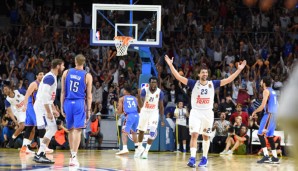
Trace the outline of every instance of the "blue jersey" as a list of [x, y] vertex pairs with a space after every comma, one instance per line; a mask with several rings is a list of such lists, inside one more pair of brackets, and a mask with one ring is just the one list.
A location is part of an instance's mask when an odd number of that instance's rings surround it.
[[277, 107], [278, 105], [276, 93], [272, 88], [267, 88], [268, 91], [269, 89], [269, 97], [267, 101], [266, 107], [265, 109], [266, 113], [270, 113], [273, 114], [277, 113]]
[[87, 73], [85, 70], [69, 69], [69, 70], [66, 76], [65, 85], [65, 98], [68, 99], [85, 99], [86, 93], [85, 94], [86, 88], [86, 80], [85, 78]]
[[28, 99], [28, 103], [30, 103], [34, 104], [36, 97], [37, 92], [38, 90], [39, 82], [38, 81], [34, 81], [37, 83], [37, 90], [34, 90], [32, 94], [30, 95]]
[[123, 107], [124, 113], [127, 114], [138, 113], [138, 105], [137, 101], [135, 97], [130, 95], [126, 95], [125, 97], [124, 95]]

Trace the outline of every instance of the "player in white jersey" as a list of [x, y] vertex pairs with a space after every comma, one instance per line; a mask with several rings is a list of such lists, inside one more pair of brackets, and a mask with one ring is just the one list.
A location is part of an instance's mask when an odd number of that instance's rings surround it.
[[[41, 82], [36, 96], [36, 100], [34, 104], [34, 110], [36, 115], [36, 119], [38, 131], [38, 133], [41, 139], [39, 149], [33, 160], [39, 163], [47, 163], [52, 164], [54, 162], [45, 157], [45, 151], [49, 144], [51, 139], [55, 135], [57, 128], [55, 117], [58, 117], [59, 115], [53, 103], [55, 99], [57, 86], [57, 75], [61, 74], [64, 69], [64, 64], [63, 60], [59, 59], [54, 59], [51, 63], [51, 71], [46, 74], [43, 78]], [[46, 128], [47, 125], [47, 130]]]
[[[8, 147], [12, 148], [14, 144], [14, 141], [19, 134], [23, 131], [25, 127], [24, 123], [26, 118], [26, 114], [25, 110], [24, 101], [25, 97], [24, 96], [26, 92], [24, 92], [20, 90], [12, 90], [11, 86], [5, 85], [3, 87], [3, 93], [7, 96], [5, 102], [5, 106], [10, 117], [13, 121], [18, 127], [18, 128], [14, 133], [7, 146]], [[16, 116], [17, 120], [15, 118]]]
[[197, 146], [197, 140], [200, 133], [203, 137], [203, 155], [200, 162], [198, 166], [203, 167], [207, 166], [208, 161], [207, 156], [209, 149], [210, 143], [209, 139], [209, 135], [211, 132], [214, 119], [214, 114], [212, 110], [214, 101], [215, 89], [220, 86], [223, 86], [231, 82], [236, 78], [246, 65], [245, 59], [238, 67], [237, 71], [228, 77], [222, 80], [207, 80], [208, 74], [208, 70], [206, 66], [203, 66], [199, 71], [198, 77], [201, 79], [197, 80], [188, 79], [180, 75], [174, 67], [173, 64], [173, 57], [171, 60], [166, 54], [165, 59], [172, 73], [176, 79], [184, 84], [189, 86], [192, 91], [191, 96], [191, 102], [192, 108], [190, 112], [189, 121], [189, 128], [191, 137], [190, 146], [191, 156], [187, 165], [190, 167], [195, 167]]
[[[161, 125], [164, 126], [164, 107], [163, 102], [164, 94], [157, 86], [157, 78], [152, 76], [149, 80], [149, 85], [147, 85], [142, 89], [140, 94], [138, 94], [138, 103], [140, 108], [141, 108], [138, 127], [139, 132], [138, 141], [138, 149], [136, 149], [135, 153], [135, 157], [140, 157], [142, 153], [142, 159], [147, 159], [148, 157], [148, 152], [150, 148], [152, 143], [156, 137], [156, 133], [158, 125], [159, 120], [159, 116], [161, 120]], [[149, 129], [149, 139], [148, 137], [146, 148], [143, 147], [143, 140], [144, 132], [148, 130], [146, 129]]]

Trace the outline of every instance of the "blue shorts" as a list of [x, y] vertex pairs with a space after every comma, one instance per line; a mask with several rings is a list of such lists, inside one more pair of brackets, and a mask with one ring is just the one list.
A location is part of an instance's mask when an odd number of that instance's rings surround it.
[[265, 134], [267, 137], [271, 137], [274, 136], [275, 126], [276, 128], [275, 120], [272, 114], [269, 113], [268, 115], [266, 112], [262, 118], [258, 132], [259, 135], [263, 135], [263, 130], [266, 129], [267, 131], [267, 133]]
[[84, 128], [85, 126], [86, 113], [85, 112], [85, 100], [83, 99], [79, 99], [73, 100], [65, 99], [64, 104], [64, 110], [66, 117], [66, 123], [67, 129], [78, 128]]
[[33, 106], [33, 104], [32, 103], [28, 103], [26, 113], [25, 126], [35, 126], [37, 125], [36, 121], [36, 117], [35, 112]]
[[125, 119], [122, 129], [125, 133], [130, 133], [131, 131], [135, 132], [137, 131], [137, 127], [139, 122], [139, 114], [137, 113], [130, 113], [132, 114], [128, 114]]

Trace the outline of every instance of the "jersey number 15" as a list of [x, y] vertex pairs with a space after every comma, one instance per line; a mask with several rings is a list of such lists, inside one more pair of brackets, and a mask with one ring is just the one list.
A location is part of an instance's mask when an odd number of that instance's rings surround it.
[[78, 91], [79, 83], [79, 82], [74, 81], [70, 80], [70, 91], [77, 92]]

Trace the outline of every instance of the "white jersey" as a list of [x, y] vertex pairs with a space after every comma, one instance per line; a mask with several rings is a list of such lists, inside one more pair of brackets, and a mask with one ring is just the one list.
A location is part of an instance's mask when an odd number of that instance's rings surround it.
[[36, 95], [36, 99], [35, 104], [40, 105], [49, 104], [53, 104], [54, 101], [56, 96], [57, 83], [57, 79], [56, 75], [51, 72], [48, 72], [43, 78], [41, 82], [40, 83], [37, 94]]
[[187, 111], [186, 110], [188, 109], [182, 108], [176, 108], [174, 112], [175, 115], [179, 115], [178, 116], [176, 119], [176, 124], [184, 126], [187, 126], [186, 121], [186, 115]]
[[146, 87], [142, 89], [141, 96], [145, 98], [144, 101], [144, 103], [142, 109], [144, 111], [156, 111], [158, 110], [159, 100], [163, 100], [163, 96], [164, 96], [162, 91], [158, 88], [155, 89], [157, 90], [153, 93], [149, 90], [149, 86], [146, 86]]
[[187, 85], [192, 89], [191, 100], [192, 109], [205, 110], [212, 110], [214, 101], [215, 89], [220, 86], [220, 82], [221, 81], [217, 80], [208, 81], [206, 85], [204, 85], [200, 84], [199, 80], [196, 81], [196, 80], [189, 79]]
[[8, 96], [6, 97], [5, 106], [7, 107], [11, 107], [13, 113], [18, 112], [23, 112], [24, 110], [24, 102], [25, 96], [22, 94], [21, 94], [19, 90], [14, 90], [14, 97], [12, 98]]

